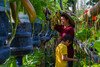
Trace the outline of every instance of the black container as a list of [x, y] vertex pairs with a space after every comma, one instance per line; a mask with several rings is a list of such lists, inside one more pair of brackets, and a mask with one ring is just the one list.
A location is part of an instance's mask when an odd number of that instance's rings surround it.
[[42, 29], [42, 21], [38, 18], [37, 18], [34, 23], [34, 29], [33, 33], [34, 31], [33, 35], [37, 36], [41, 31]]
[[10, 54], [10, 47], [5, 47], [6, 41], [7, 40], [10, 27], [10, 24], [7, 16], [5, 12], [6, 11], [0, 11], [0, 64], [2, 64], [9, 58]]
[[3, 11], [1, 12], [0, 13], [0, 36], [4, 36], [7, 37], [8, 35], [9, 30], [11, 27], [7, 16], [5, 12]]
[[40, 47], [41, 43], [41, 41], [40, 36], [33, 36], [33, 47]]
[[4, 37], [5, 36], [0, 36], [0, 48], [6, 46], [3, 44], [6, 44], [6, 41], [7, 37], [6, 36]]
[[5, 12], [6, 11], [2, 11], [2, 13], [0, 10], [0, 47], [3, 47], [8, 37], [8, 34], [11, 27], [7, 16]]
[[42, 21], [38, 18], [37, 18], [34, 23], [34, 27], [33, 36], [33, 47], [39, 47], [41, 43], [40, 36], [39, 35], [42, 29]]

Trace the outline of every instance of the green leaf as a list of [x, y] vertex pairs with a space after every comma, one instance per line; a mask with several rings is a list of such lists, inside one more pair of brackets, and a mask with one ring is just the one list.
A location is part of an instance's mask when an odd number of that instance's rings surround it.
[[96, 48], [98, 52], [99, 51], [100, 53], [100, 39], [98, 40], [96, 40], [94, 44], [94, 48]]

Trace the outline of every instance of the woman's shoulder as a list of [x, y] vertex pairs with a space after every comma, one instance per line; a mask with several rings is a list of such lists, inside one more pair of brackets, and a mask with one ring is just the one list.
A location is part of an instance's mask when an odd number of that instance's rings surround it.
[[68, 26], [67, 29], [71, 30], [75, 30], [74, 29], [72, 26]]

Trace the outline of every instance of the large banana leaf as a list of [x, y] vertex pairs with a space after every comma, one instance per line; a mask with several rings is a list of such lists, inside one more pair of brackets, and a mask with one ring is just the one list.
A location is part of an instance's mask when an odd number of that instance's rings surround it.
[[99, 51], [100, 54], [100, 37], [99, 40], [96, 40], [94, 46], [94, 48], [98, 49], [96, 50]]

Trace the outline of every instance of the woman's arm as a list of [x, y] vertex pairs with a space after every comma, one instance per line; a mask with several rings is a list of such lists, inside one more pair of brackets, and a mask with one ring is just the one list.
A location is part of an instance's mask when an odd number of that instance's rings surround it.
[[62, 55], [62, 60], [65, 61], [78, 61], [78, 59], [70, 58], [67, 57], [67, 55]]
[[63, 30], [62, 25], [60, 25], [56, 24], [55, 26], [54, 24], [54, 29], [59, 32], [61, 32]]

